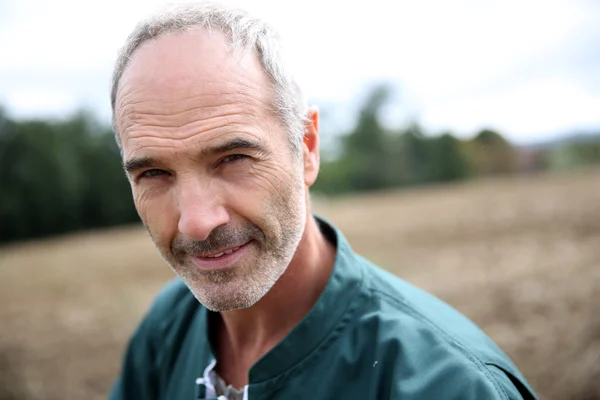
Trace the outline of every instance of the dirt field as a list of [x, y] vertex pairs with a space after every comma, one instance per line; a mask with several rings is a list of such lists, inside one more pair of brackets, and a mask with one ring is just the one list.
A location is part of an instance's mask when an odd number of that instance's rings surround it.
[[[404, 278], [440, 296], [477, 322], [513, 359], [544, 400], [568, 399], [589, 400], [600, 399], [600, 169], [576, 174], [487, 181], [401, 192], [390, 192], [331, 201], [315, 200], [315, 210], [339, 226], [357, 251]], [[172, 275], [141, 228], [134, 227], [67, 237], [0, 248], [0, 399], [104, 399], [119, 368], [124, 345], [155, 293]]]

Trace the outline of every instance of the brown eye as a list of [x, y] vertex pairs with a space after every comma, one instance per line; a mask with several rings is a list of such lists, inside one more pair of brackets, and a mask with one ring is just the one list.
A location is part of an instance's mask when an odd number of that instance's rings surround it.
[[153, 169], [145, 171], [140, 175], [140, 178], [152, 178], [160, 176], [166, 174], [166, 172], [162, 170], [156, 169]]
[[221, 163], [231, 163], [239, 161], [243, 159], [248, 158], [248, 156], [241, 154], [233, 154], [225, 157], [221, 160]]

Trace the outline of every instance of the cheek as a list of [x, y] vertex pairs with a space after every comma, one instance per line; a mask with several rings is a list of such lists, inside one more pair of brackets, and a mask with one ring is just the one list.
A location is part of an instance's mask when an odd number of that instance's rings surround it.
[[249, 177], [249, 178], [235, 182], [228, 182], [224, 187], [222, 205], [232, 214], [237, 215], [254, 223], [257, 216], [260, 216], [264, 211], [264, 190], [257, 184], [255, 180]]
[[134, 190], [134, 202], [139, 215], [142, 221], [149, 231], [153, 239], [159, 244], [168, 244], [176, 234], [178, 221], [177, 207], [171, 195], [167, 192], [158, 194], [147, 190]]
[[290, 223], [291, 214], [296, 217], [301, 210], [297, 210], [297, 196], [303, 196], [300, 172], [281, 168], [277, 165], [255, 165], [245, 179], [229, 186], [228, 195], [233, 211], [261, 228], [268, 230], [271, 234], [276, 234], [284, 228], [281, 224]]
[[274, 197], [281, 200], [283, 193], [289, 190], [298, 180], [298, 170], [295, 165], [288, 165], [281, 162], [271, 162], [269, 163], [253, 165], [249, 172], [249, 179], [255, 187], [258, 192], [264, 196]]

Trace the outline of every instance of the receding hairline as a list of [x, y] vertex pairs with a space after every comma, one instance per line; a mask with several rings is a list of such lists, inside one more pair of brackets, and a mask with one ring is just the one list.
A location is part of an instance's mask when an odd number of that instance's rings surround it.
[[156, 43], [160, 39], [170, 36], [177, 36], [196, 33], [200, 33], [211, 36], [215, 34], [222, 37], [224, 46], [232, 52], [242, 52], [247, 53], [251, 50], [257, 61], [261, 71], [266, 76], [264, 69], [258, 59], [259, 55], [256, 49], [239, 48], [231, 46], [231, 44], [228, 40], [226, 34], [218, 30], [211, 29], [204, 27], [196, 27], [192, 26], [179, 30], [166, 30], [161, 32], [157, 35], [139, 42], [131, 51], [127, 58], [123, 62], [115, 71], [112, 84], [111, 93], [111, 104], [115, 112], [118, 94], [123, 77], [140, 51], [149, 46]]
[[[227, 77], [238, 77], [242, 74], [230, 73], [222, 80], [204, 79], [202, 74], [189, 74], [185, 77], [190, 79], [189, 87], [202, 86], [208, 83], [210, 87], [213, 83], [217, 89], [213, 90], [202, 91], [201, 96], [217, 94], [222, 93], [219, 84], [230, 85], [231, 91], [224, 94], [237, 96], [240, 100], [246, 102], [257, 101], [256, 106], [277, 124], [281, 122], [273, 105], [275, 101], [274, 94], [274, 84], [262, 66], [257, 52], [250, 49], [244, 49], [228, 46], [225, 35], [218, 31], [217, 35], [223, 38], [223, 42], [216, 45], [225, 49], [227, 58], [234, 57], [233, 68], [241, 65], [241, 71], [253, 71], [248, 74], [251, 80], [228, 80]], [[131, 88], [144, 84], [141, 82], [135, 82], [130, 85], [128, 73], [131, 67], [140, 68], [143, 76], [143, 64], [137, 65], [135, 59], [140, 53], [160, 40], [169, 36], [178, 40], [177, 36], [188, 35], [212, 35], [216, 32], [203, 28], [191, 28], [176, 32], [166, 32], [140, 44], [129, 59], [122, 73], [116, 88], [115, 102], [113, 111], [115, 128], [127, 126], [131, 112], [126, 98], [130, 89], [122, 93], [124, 83]], [[190, 93], [189, 97], [174, 99], [172, 103], [189, 100], [199, 95]], [[116, 134], [121, 135], [125, 134], [125, 129], [116, 129]], [[150, 57], [156, 60], [159, 56]]]
[[228, 5], [209, 2], [175, 4], [165, 7], [159, 12], [139, 22], [130, 34], [119, 52], [114, 68], [111, 80], [111, 105], [113, 113], [113, 127], [116, 135], [117, 143], [121, 146], [117, 121], [116, 104], [124, 73], [129, 67], [134, 56], [140, 48], [153, 40], [169, 34], [176, 34], [195, 29], [220, 32], [225, 38], [225, 47], [252, 53], [257, 56], [262, 71], [269, 82], [268, 89], [272, 96], [267, 106], [278, 118], [287, 131], [291, 144], [299, 157], [301, 154], [302, 138], [306, 121], [307, 104], [300, 87], [286, 64], [280, 36], [274, 28], [260, 17], [254, 16], [242, 9]]
[[[205, 30], [209, 35], [216, 31], [224, 37], [227, 47], [253, 51], [262, 58], [260, 41], [259, 37], [267, 33], [279, 43], [280, 38], [277, 32], [263, 20], [251, 15], [243, 9], [229, 5], [208, 1], [201, 3], [190, 3], [170, 4], [158, 12], [140, 21], [129, 35], [124, 46], [120, 49], [113, 72], [111, 88], [111, 105], [114, 113], [116, 102], [116, 97], [123, 74], [140, 48], [165, 35], [183, 33], [190, 30]], [[265, 66], [261, 59], [261, 64], [266, 73]]]
[[[210, 30], [203, 27], [192, 27], [179, 31], [163, 32], [159, 35], [140, 43], [138, 47], [133, 51], [115, 80], [113, 88], [114, 93], [112, 100], [113, 112], [117, 113], [117, 102], [122, 84], [123, 80], [135, 59], [143, 49], [151, 46], [159, 40], [169, 36], [173, 37], [191, 34], [198, 34], [211, 36], [215, 34], [214, 30]], [[264, 84], [269, 85], [265, 89], [269, 90], [270, 95], [274, 85], [272, 80], [264, 69], [261, 62], [259, 53], [256, 49], [252, 49], [232, 47], [227, 40], [226, 35], [219, 31], [216, 31], [216, 35], [223, 37], [223, 44], [232, 57], [239, 57], [239, 60], [250, 55], [251, 60], [260, 76], [264, 81], [259, 84], [255, 87], [248, 86], [248, 90], [254, 90], [258, 88], [264, 88]], [[243, 83], [239, 82], [243, 86], [247, 86]]]

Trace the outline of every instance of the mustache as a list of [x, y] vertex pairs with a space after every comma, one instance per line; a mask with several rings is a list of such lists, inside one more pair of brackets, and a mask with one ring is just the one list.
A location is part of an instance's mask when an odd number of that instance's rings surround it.
[[239, 228], [227, 225], [223, 225], [219, 226], [212, 231], [206, 240], [200, 241], [191, 239], [187, 237], [178, 236], [171, 242], [171, 251], [174, 256], [179, 257], [188, 254], [199, 256], [216, 252], [222, 250], [243, 245], [251, 240], [255, 240], [260, 243], [264, 241], [264, 233], [256, 226], [250, 222]]

